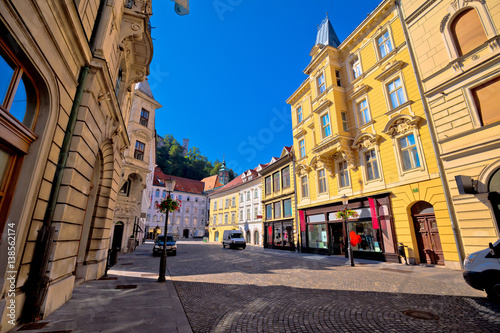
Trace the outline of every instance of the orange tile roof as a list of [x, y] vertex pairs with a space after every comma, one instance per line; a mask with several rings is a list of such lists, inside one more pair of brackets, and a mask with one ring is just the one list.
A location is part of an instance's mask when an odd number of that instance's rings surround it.
[[205, 183], [205, 187], [204, 190], [206, 191], [219, 187], [224, 186], [218, 180], [218, 175], [212, 175], [214, 176], [207, 177], [201, 180], [201, 182]]
[[169, 178], [175, 179], [176, 183], [174, 191], [179, 191], [196, 194], [203, 194], [205, 185], [206, 184], [201, 181], [190, 179], [169, 175], [163, 173], [160, 168], [156, 168], [154, 174], [153, 185], [158, 186], [165, 186], [164, 181]]

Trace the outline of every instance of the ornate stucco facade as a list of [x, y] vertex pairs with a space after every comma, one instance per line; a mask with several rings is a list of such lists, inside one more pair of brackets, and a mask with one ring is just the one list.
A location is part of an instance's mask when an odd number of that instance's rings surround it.
[[[483, 249], [500, 237], [500, 201], [499, 197], [500, 185], [500, 114], [498, 110], [500, 91], [500, 33], [500, 2], [487, 0], [475, 1], [454, 0], [448, 1], [403, 1], [401, 5], [412, 49], [415, 64], [421, 84], [420, 88], [430, 114], [429, 127], [434, 133], [440, 160], [444, 172], [443, 177], [453, 204], [452, 216], [458, 221], [459, 245], [464, 255]], [[463, 187], [459, 189], [456, 177], [462, 182]]]
[[[460, 267], [452, 227], [428, 128], [402, 25], [394, 2], [384, 0], [341, 44], [328, 18], [323, 22], [311, 53], [312, 60], [303, 72], [309, 76], [287, 101], [292, 107], [294, 154], [296, 158], [297, 206], [300, 216], [302, 248], [309, 251], [333, 254], [345, 254], [347, 238], [351, 232], [361, 236], [363, 242], [354, 248], [355, 257], [392, 261], [398, 261], [397, 243], [405, 243], [407, 255], [413, 263], [445, 264], [450, 267]], [[344, 224], [335, 214], [344, 208], [340, 200], [343, 195], [349, 196], [349, 208], [356, 211], [360, 217]]]
[[[148, 73], [153, 51], [152, 41], [148, 27], [151, 8], [151, 0], [121, 1], [78, 0], [74, 1], [4, 1], [0, 3], [0, 59], [13, 69], [12, 73], [2, 73], [2, 79], [10, 88], [8, 103], [0, 107], [0, 150], [8, 162], [1, 167], [13, 171], [1, 180], [3, 190], [0, 203], [0, 229], [2, 233], [0, 253], [13, 253], [9, 258], [2, 255], [0, 261], [0, 285], [2, 290], [0, 302], [1, 322], [0, 331], [4, 332], [14, 328], [5, 314], [7, 302], [16, 301], [15, 325], [22, 318], [27, 321], [44, 318], [70, 299], [75, 283], [98, 278], [104, 274], [118, 192], [120, 188], [123, 153], [131, 143], [127, 134], [127, 125], [130, 113], [134, 84], [143, 80]], [[25, 90], [28, 97], [21, 114], [12, 105], [12, 99]], [[16, 274], [14, 299], [5, 292], [10, 285], [6, 282], [7, 271]], [[8, 236], [15, 235], [15, 244], [10, 246]]]

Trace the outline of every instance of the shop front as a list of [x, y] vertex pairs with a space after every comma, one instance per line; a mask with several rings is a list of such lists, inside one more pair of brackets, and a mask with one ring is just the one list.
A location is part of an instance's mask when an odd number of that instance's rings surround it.
[[360, 243], [353, 247], [354, 258], [370, 259], [394, 262], [398, 262], [393, 225], [390, 212], [390, 203], [388, 195], [376, 197], [355, 199], [346, 206], [357, 213], [355, 218], [349, 218], [347, 221], [337, 217], [337, 213], [345, 208], [341, 202], [307, 209], [300, 213], [302, 242], [302, 251], [323, 254], [347, 256], [347, 246], [349, 239], [349, 235], [359, 235]]
[[264, 247], [268, 248], [285, 250], [294, 251], [295, 249], [293, 230], [293, 219], [280, 221], [268, 222], [264, 222]]

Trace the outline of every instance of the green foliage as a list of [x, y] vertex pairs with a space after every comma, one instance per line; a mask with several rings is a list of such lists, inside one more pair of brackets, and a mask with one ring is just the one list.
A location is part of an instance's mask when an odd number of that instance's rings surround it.
[[[217, 174], [223, 164], [216, 159], [213, 163], [208, 161], [207, 157], [203, 156], [198, 148], [194, 147], [189, 150], [186, 156], [182, 156], [183, 146], [171, 135], [169, 134], [164, 137], [159, 139], [163, 141], [163, 147], [157, 146], [157, 163], [163, 172], [163, 173], [180, 177], [198, 180]], [[237, 176], [231, 168], [228, 171], [230, 181]]]

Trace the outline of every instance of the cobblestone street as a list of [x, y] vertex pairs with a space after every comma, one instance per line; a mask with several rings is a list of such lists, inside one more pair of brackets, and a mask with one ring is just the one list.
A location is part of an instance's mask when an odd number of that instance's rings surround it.
[[[438, 267], [405, 266], [357, 260], [357, 267], [344, 266], [346, 258], [291, 253], [248, 246], [245, 250], [223, 249], [220, 244], [182, 241], [178, 243], [178, 256], [168, 258], [168, 269], [194, 332], [500, 332], [500, 307], [487, 301], [483, 292], [472, 289], [464, 282], [460, 272]], [[411, 315], [424, 316], [425, 319], [416, 319]]]

